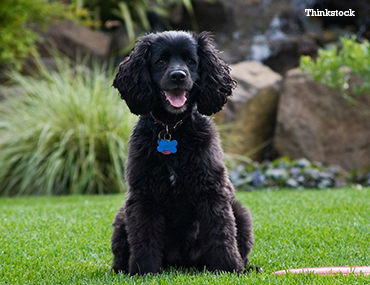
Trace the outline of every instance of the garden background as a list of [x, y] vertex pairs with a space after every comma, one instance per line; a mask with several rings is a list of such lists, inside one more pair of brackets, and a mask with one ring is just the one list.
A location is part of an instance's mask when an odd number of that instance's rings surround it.
[[[369, 266], [369, 241], [370, 131], [370, 45], [370, 2], [364, 1], [231, 0], [147, 0], [87, 1], [5, 0], [0, 3], [0, 195], [1, 215], [0, 232], [0, 284], [14, 284], [91, 283], [95, 284], [140, 283], [160, 284], [175, 283], [226, 283], [235, 284], [247, 282], [280, 284], [319, 283], [368, 283], [368, 277], [361, 275], [322, 277], [309, 274], [305, 276], [273, 276], [274, 271], [296, 267], [331, 266]], [[124, 170], [128, 139], [137, 118], [132, 115], [111, 85], [116, 67], [129, 51], [137, 37], [149, 31], [161, 31], [166, 29], [207, 30], [212, 32], [221, 57], [230, 64], [232, 75], [239, 83], [225, 109], [214, 117], [220, 132], [230, 177], [238, 192], [237, 197], [251, 208], [257, 245], [251, 256], [252, 264], [263, 267], [265, 272], [242, 275], [171, 270], [160, 275], [141, 278], [110, 275], [111, 257], [109, 240], [114, 213], [123, 200], [126, 189]], [[355, 11], [355, 17], [312, 17], [305, 14], [305, 9]], [[57, 197], [12, 197], [29, 195]], [[88, 196], [92, 194], [116, 194], [103, 196]]]

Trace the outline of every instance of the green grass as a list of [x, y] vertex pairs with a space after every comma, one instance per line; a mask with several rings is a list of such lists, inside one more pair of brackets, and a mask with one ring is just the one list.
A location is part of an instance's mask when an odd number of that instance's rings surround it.
[[258, 274], [254, 273], [244, 275], [173, 270], [164, 271], [162, 274], [130, 277], [122, 274], [115, 276], [110, 273], [112, 257], [110, 250], [111, 223], [117, 209], [124, 199], [124, 195], [96, 196], [42, 197], [1, 198], [0, 203], [0, 284], [370, 284], [370, 276], [357, 275], [341, 276], [298, 275], [276, 276], [272, 272], [289, 268], [327, 266], [370, 266], [370, 189], [359, 190], [347, 188], [340, 190], [281, 191], [269, 192], [240, 192], [236, 195], [244, 204], [249, 206], [253, 215], [256, 244], [251, 256], [251, 264], [264, 267], [264, 271]]

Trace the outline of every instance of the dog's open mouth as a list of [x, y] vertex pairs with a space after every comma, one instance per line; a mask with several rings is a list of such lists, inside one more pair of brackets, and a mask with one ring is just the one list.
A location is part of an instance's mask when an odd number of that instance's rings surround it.
[[187, 100], [187, 91], [183, 89], [174, 89], [172, 90], [164, 91], [164, 93], [168, 102], [174, 107], [176, 108], [180, 108], [184, 106]]

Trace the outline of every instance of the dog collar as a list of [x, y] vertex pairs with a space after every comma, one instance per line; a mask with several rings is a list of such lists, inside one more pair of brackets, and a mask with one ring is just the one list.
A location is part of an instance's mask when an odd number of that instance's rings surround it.
[[180, 120], [174, 124], [166, 124], [161, 121], [154, 116], [152, 112], [150, 112], [151, 117], [152, 117], [156, 124], [157, 124], [163, 127], [164, 129], [158, 133], [158, 139], [157, 143], [158, 143], [157, 151], [163, 153], [161, 154], [167, 155], [172, 154], [177, 152], [177, 148], [178, 142], [175, 140], [171, 140], [172, 137], [170, 133], [171, 132], [177, 131], [181, 126], [186, 118], [190, 116], [191, 113], [190, 113], [186, 115]]

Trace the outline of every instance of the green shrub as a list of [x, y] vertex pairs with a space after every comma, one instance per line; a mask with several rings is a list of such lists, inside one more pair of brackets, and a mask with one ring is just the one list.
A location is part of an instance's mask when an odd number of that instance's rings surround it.
[[48, 72], [44, 67], [40, 67], [42, 74], [42, 78], [37, 78], [26, 77], [17, 72], [12, 72], [11, 78], [26, 91], [24, 95], [10, 97], [0, 105], [0, 195], [29, 195], [78, 194], [113, 193], [125, 191], [124, 176], [124, 164], [126, 157], [126, 148], [129, 135], [136, 119], [129, 111], [112, 86], [113, 71], [108, 74], [102, 71], [96, 64], [91, 70], [79, 64], [73, 68], [66, 59], [58, 59], [59, 73]]
[[61, 19], [70, 19], [89, 26], [95, 27], [103, 20], [108, 20], [114, 17], [118, 17], [124, 22], [130, 42], [133, 43], [138, 35], [135, 32], [135, 26], [139, 26], [145, 31], [149, 31], [150, 27], [147, 15], [148, 12], [154, 10], [161, 16], [166, 19], [169, 15], [169, 8], [172, 3], [178, 2], [182, 2], [186, 9], [189, 13], [195, 30], [197, 28], [192, 4], [190, 0], [158, 0], [154, 1], [146, 0], [97, 0], [93, 1], [83, 0], [72, 0], [70, 5], [65, 4], [59, 0], [54, 1], [42, 0], [0, 0], [0, 63], [4, 63], [12, 65], [20, 70], [24, 58], [30, 55], [37, 55], [36, 44], [39, 35], [30, 28], [31, 24], [36, 24], [46, 30], [49, 24]]
[[355, 184], [364, 186], [369, 187], [370, 185], [370, 167], [366, 167], [366, 168], [358, 170], [354, 170], [350, 172], [350, 177], [349, 182]]
[[[354, 37], [350, 38], [340, 38], [341, 48], [338, 50], [335, 46], [328, 50], [320, 49], [318, 52], [318, 58], [314, 60], [309, 56], [302, 56], [300, 62], [301, 69], [311, 75], [315, 80], [324, 84], [330, 87], [339, 89], [346, 100], [353, 104], [357, 103], [356, 96], [370, 91], [370, 45], [368, 41], [363, 41], [362, 43], [358, 43]], [[361, 80], [353, 86], [349, 84], [351, 73]], [[346, 71], [346, 68], [349, 68], [350, 72]]]
[[77, 17], [76, 13], [72, 13], [68, 6], [58, 1], [38, 0], [0, 0], [0, 63], [14, 64], [18, 68], [22, 66], [22, 61], [27, 55], [36, 53], [36, 42], [38, 37], [36, 33], [30, 28], [30, 24], [36, 23], [46, 30], [49, 23], [56, 19], [67, 18], [73, 19]]
[[189, 14], [192, 22], [193, 27], [196, 31], [198, 29], [194, 14], [192, 2], [191, 0], [154, 0], [156, 1], [148, 0], [97, 0], [93, 1], [85, 0], [73, 0], [74, 6], [79, 10], [88, 9], [96, 22], [101, 22], [102, 26], [106, 20], [110, 20], [114, 17], [118, 17], [125, 25], [128, 37], [130, 42], [133, 43], [138, 35], [135, 28], [137, 26], [145, 31], [149, 31], [151, 27], [148, 18], [148, 12], [153, 11], [155, 12], [164, 19], [170, 18], [170, 9], [172, 4], [176, 3], [182, 3]]

